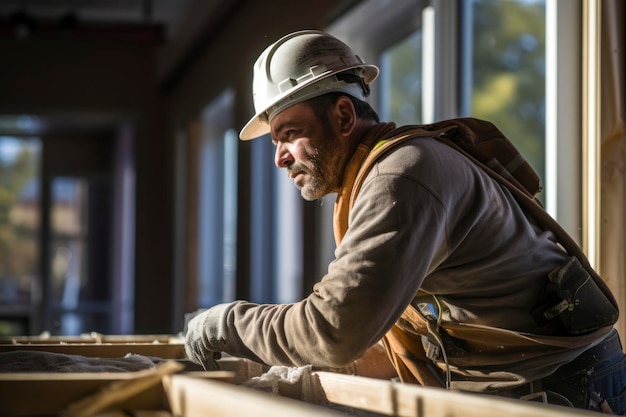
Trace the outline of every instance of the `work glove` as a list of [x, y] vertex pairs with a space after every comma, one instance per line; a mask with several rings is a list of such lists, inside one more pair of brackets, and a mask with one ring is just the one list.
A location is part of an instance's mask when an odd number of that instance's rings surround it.
[[220, 323], [224, 310], [227, 305], [225, 304], [206, 310], [201, 310], [185, 315], [185, 327], [184, 331], [185, 341], [185, 351], [188, 359], [193, 362], [202, 366], [206, 371], [215, 370], [219, 370], [219, 366], [216, 361], [221, 358], [221, 354], [217, 347], [223, 339], [218, 336]]

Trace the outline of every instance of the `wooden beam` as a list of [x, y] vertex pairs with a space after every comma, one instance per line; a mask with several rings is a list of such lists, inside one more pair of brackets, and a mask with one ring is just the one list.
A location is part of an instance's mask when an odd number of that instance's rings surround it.
[[320, 402], [327, 402], [397, 417], [530, 417], [557, 417], [592, 416], [597, 414], [577, 409], [492, 396], [458, 392], [409, 384], [397, 383], [391, 381], [325, 372], [316, 372], [313, 376], [317, 376], [324, 398], [320, 398]]
[[166, 359], [185, 359], [184, 344], [180, 343], [179, 344], [139, 343], [125, 344], [121, 343], [117, 344], [94, 344], [90, 343], [86, 344], [75, 343], [69, 344], [38, 344], [0, 344], [0, 353], [5, 352], [22, 351], [20, 350], [51, 352], [65, 354], [80, 355], [89, 357], [112, 358], [119, 358], [124, 357], [129, 353]]
[[[163, 367], [134, 372], [62, 373], [0, 373], [0, 416], [26, 416], [57, 415], [69, 410], [74, 403], [73, 412], [89, 411], [96, 404], [100, 405], [100, 410], [118, 407], [131, 410], [167, 410], [168, 406], [161, 379], [164, 373], [177, 372], [181, 365], [175, 362], [163, 362]], [[191, 372], [196, 378], [215, 379], [230, 383], [234, 380], [234, 373], [228, 371]]]
[[335, 412], [327, 408], [297, 400], [270, 394], [253, 389], [211, 380], [203, 380], [183, 375], [174, 375], [163, 378], [164, 384], [173, 416], [200, 416], [204, 415], [214, 417], [250, 416], [261, 417], [346, 417], [344, 413]]

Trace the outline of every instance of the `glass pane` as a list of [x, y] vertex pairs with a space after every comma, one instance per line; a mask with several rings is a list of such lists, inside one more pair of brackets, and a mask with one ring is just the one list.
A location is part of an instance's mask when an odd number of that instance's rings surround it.
[[86, 284], [87, 199], [88, 185], [86, 180], [71, 178], [56, 178], [52, 181], [51, 190], [51, 210], [50, 214], [51, 228], [50, 257], [51, 301], [55, 312], [54, 331], [64, 335], [75, 335], [85, 331], [82, 320], [77, 311], [83, 290]]
[[67, 335], [77, 335], [88, 332], [110, 333], [113, 313], [112, 306], [112, 285], [110, 260], [111, 248], [111, 183], [105, 178], [77, 178], [57, 177], [52, 180], [51, 189], [49, 265], [50, 287], [50, 330], [52, 334]]
[[0, 136], [0, 335], [11, 335], [28, 334], [31, 302], [35, 302], [39, 294], [39, 277], [37, 268], [39, 264], [38, 240], [40, 225], [40, 212], [39, 205], [40, 199], [39, 170], [41, 155], [41, 141], [37, 138], [23, 138]]
[[197, 302], [199, 307], [208, 307], [221, 302], [230, 301], [235, 298], [236, 254], [237, 174], [237, 151], [238, 137], [231, 127], [235, 95], [233, 90], [228, 89], [204, 108], [202, 116], [203, 136], [199, 158], [200, 168], [199, 176], [198, 205], [199, 230], [198, 253]]
[[545, 170], [545, 0], [465, 0], [465, 15], [467, 56], [463, 68], [465, 72], [464, 77], [468, 81], [464, 113], [494, 122], [514, 143], [538, 173], [544, 184]]
[[422, 32], [419, 30], [383, 51], [380, 56], [381, 75], [380, 84], [381, 99], [380, 112], [382, 121], [394, 121], [398, 126], [408, 124], [420, 123], [422, 118]]
[[237, 200], [238, 166], [237, 162], [238, 156], [237, 148], [238, 146], [238, 133], [233, 129], [228, 129], [224, 135], [224, 187], [223, 208], [224, 212], [223, 229], [223, 238], [224, 254], [223, 258], [224, 278], [224, 287], [223, 296], [225, 300], [234, 300], [236, 296], [237, 228]]

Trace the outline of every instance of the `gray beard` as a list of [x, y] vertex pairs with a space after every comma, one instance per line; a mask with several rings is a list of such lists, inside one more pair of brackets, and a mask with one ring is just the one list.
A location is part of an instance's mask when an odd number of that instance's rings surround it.
[[311, 156], [311, 160], [313, 168], [312, 170], [306, 169], [306, 173], [310, 175], [310, 180], [304, 187], [300, 187], [301, 195], [305, 200], [310, 201], [318, 200], [325, 196], [334, 192], [341, 186], [341, 183], [336, 184], [338, 181], [333, 171], [328, 164], [332, 165], [335, 161], [329, 160], [328, 155], [324, 160], [325, 164], [321, 163], [322, 159], [319, 154]]
[[312, 178], [310, 182], [305, 185], [305, 186], [300, 188], [302, 198], [308, 201], [313, 201], [321, 199], [324, 196], [333, 192], [326, 189], [330, 187], [317, 176]]

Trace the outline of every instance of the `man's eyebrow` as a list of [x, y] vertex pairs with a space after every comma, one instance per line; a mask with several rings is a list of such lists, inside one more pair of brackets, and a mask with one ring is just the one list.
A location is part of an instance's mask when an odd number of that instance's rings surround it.
[[273, 130], [273, 135], [278, 135], [283, 131], [297, 124], [297, 121], [291, 120], [285, 120], [287, 121], [280, 122]]
[[279, 123], [276, 127], [271, 129], [271, 136], [272, 142], [275, 146], [278, 142], [278, 137], [280, 134], [282, 130], [284, 130], [286, 122], [281, 122], [283, 123]]
[[280, 133], [283, 129], [284, 131], [285, 125], [288, 123], [286, 122], [281, 122], [275, 127], [274, 132], [275, 133], [277, 134]]

